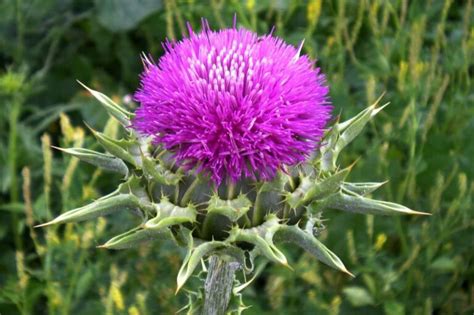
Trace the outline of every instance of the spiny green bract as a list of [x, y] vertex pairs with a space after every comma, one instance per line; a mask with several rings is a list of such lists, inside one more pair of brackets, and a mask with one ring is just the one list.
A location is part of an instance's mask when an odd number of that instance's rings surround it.
[[286, 257], [276, 244], [283, 243], [292, 243], [302, 248], [325, 264], [351, 275], [339, 258], [315, 237], [321, 224], [320, 215], [322, 211], [332, 209], [352, 212], [387, 215], [398, 214], [425, 214], [397, 204], [368, 198], [364, 196], [385, 183], [352, 183], [344, 182], [352, 167], [338, 169], [337, 158], [342, 149], [359, 134], [367, 122], [383, 108], [377, 106], [380, 99], [350, 120], [335, 124], [325, 136], [325, 140], [317, 153], [303, 165], [280, 171], [274, 180], [268, 182], [243, 180], [234, 185], [220, 185], [217, 189], [210, 179], [176, 167], [169, 152], [153, 146], [149, 140], [141, 137], [128, 128], [133, 115], [102, 94], [86, 87], [101, 103], [109, 113], [125, 127], [128, 135], [126, 139], [117, 140], [90, 129], [107, 154], [79, 148], [61, 149], [62, 151], [101, 168], [124, 175], [124, 180], [115, 191], [87, 205], [67, 212], [40, 226], [85, 220], [112, 214], [118, 211], [130, 211], [142, 218], [142, 224], [120, 235], [114, 237], [99, 247], [111, 249], [130, 248], [144, 241], [159, 240], [174, 240], [178, 245], [188, 247], [188, 252], [177, 277], [179, 291], [204, 257], [217, 254], [239, 262], [245, 272], [250, 273], [254, 268], [253, 259], [260, 254], [273, 262], [288, 265]]

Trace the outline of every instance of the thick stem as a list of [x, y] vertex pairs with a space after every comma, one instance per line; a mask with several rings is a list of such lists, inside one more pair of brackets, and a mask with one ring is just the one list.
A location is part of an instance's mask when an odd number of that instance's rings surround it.
[[204, 315], [224, 315], [228, 307], [233, 287], [235, 273], [239, 267], [239, 263], [235, 262], [229, 262], [217, 256], [211, 256], [207, 276], [205, 283], [205, 295], [203, 308], [201, 314]]

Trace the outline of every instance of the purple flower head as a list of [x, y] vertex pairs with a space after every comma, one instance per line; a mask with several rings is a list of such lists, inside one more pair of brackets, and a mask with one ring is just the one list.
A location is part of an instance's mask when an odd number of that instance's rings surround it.
[[142, 105], [137, 109], [133, 127], [142, 134], [152, 136], [155, 144], [159, 144], [173, 153], [178, 165], [209, 174], [217, 185], [226, 178], [235, 182], [244, 177], [270, 180], [278, 169], [304, 161], [320, 142], [331, 111], [325, 77], [307, 56], [300, 56], [301, 45], [297, 48], [272, 35], [259, 36], [248, 30], [235, 28], [212, 31], [204, 19], [202, 33], [195, 34], [189, 26], [189, 37], [175, 43], [165, 42], [165, 53], [156, 65], [145, 58], [145, 70], [141, 77], [141, 85], [134, 98]]

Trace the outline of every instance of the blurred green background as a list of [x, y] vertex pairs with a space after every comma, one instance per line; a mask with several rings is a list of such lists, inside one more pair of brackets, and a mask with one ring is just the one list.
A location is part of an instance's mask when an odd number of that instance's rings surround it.
[[139, 56], [141, 52], [149, 52], [157, 59], [163, 52], [161, 43], [165, 38], [180, 39], [184, 33], [187, 20], [198, 30], [201, 16], [207, 18], [213, 28], [230, 27], [235, 13], [239, 25], [265, 35], [274, 24], [278, 36], [295, 45], [305, 38], [304, 52], [314, 58], [327, 75], [336, 114], [348, 118], [372, 103], [385, 91], [383, 100], [392, 102], [365, 130], [346, 152], [342, 165], [347, 165], [360, 158], [351, 175], [350, 181], [390, 181], [374, 196], [433, 213], [432, 217], [376, 217], [329, 212], [325, 214], [327, 228], [320, 238], [340, 256], [357, 278], [352, 279], [320, 264], [294, 248], [285, 249], [294, 270], [268, 264], [258, 279], [244, 291], [244, 301], [251, 306], [244, 314], [472, 314], [474, 310], [474, 214], [472, 202], [474, 190], [474, 18], [473, 1], [343, 0], [304, 1], [276, 0], [214, 0], [210, 1], [136, 0], [1, 0], [0, 5], [0, 298], [0, 314], [173, 314], [187, 303], [186, 292], [174, 294], [177, 273], [184, 252], [167, 243], [155, 243], [124, 251], [105, 251], [94, 247], [122, 230], [128, 216], [108, 217], [99, 221], [33, 230], [32, 225], [112, 191], [119, 179], [51, 149], [50, 145], [96, 147], [83, 122], [112, 135], [117, 133], [117, 123], [108, 119], [104, 110], [76, 83], [77, 79], [133, 109], [129, 96], [136, 90], [142, 66]]

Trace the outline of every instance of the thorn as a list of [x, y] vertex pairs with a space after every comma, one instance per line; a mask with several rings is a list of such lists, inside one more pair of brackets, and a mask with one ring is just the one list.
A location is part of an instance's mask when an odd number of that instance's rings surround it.
[[65, 152], [67, 152], [67, 148], [63, 148], [52, 145], [51, 144], [51, 148], [53, 148], [60, 151]]
[[79, 84], [90, 92], [92, 90], [80, 81], [77, 79], [76, 78], [76, 82], [80, 83]]
[[286, 262], [284, 263], [282, 263], [284, 267], [285, 267], [294, 272], [295, 271], [294, 268], [293, 268]]
[[346, 168], [346, 170], [347, 168], [350, 172], [354, 166], [358, 163], [361, 158], [360, 155], [355, 161]]
[[344, 267], [344, 271], [343, 269], [342, 271], [353, 278], [355, 278], [355, 275], [350, 272], [346, 269]]
[[417, 215], [428, 216], [432, 216], [432, 214], [427, 212], [424, 212], [412, 210], [411, 211], [410, 213], [406, 213], [408, 214]]
[[50, 221], [42, 224], [36, 225], [35, 224], [34, 228], [38, 228], [52, 225], [56, 224], [57, 223], [53, 220], [54, 221]]
[[83, 121], [83, 123], [91, 132], [94, 136], [94, 137], [98, 138], [96, 137], [100, 137], [101, 133], [94, 129], [85, 121]]
[[376, 107], [377, 105], [384, 96], [386, 93], [386, 91], [384, 91], [378, 98], [371, 106], [372, 106]]
[[371, 117], [373, 117], [381, 111], [391, 103], [389, 102], [386, 103], [380, 107], [374, 109], [371, 115]]

